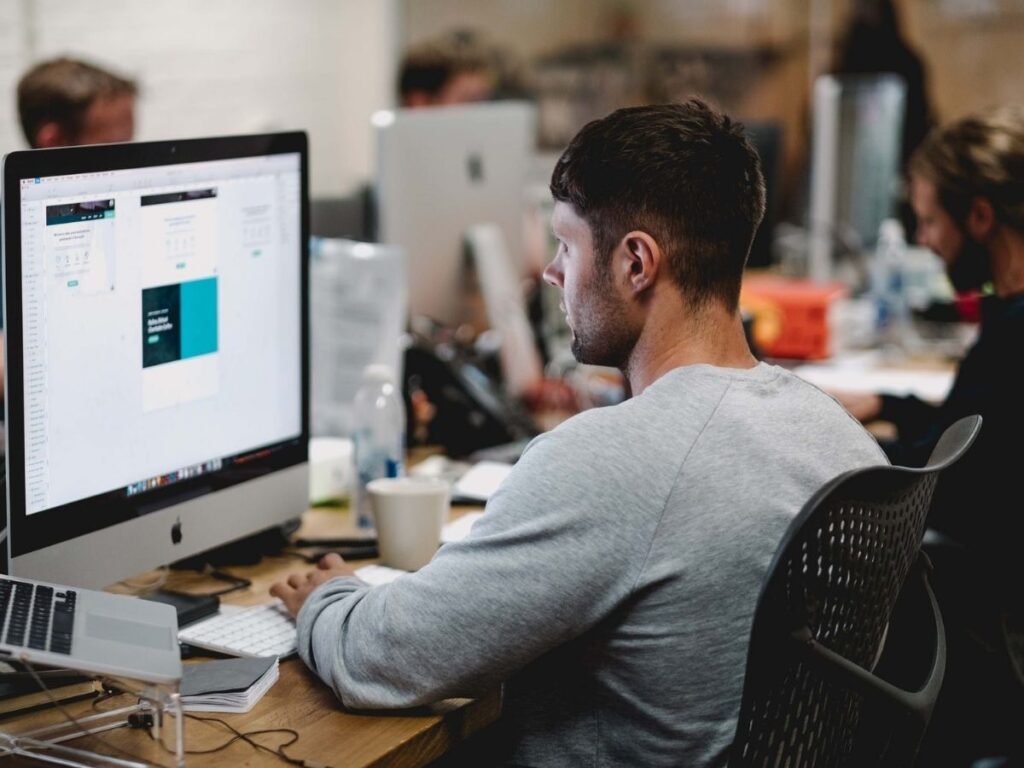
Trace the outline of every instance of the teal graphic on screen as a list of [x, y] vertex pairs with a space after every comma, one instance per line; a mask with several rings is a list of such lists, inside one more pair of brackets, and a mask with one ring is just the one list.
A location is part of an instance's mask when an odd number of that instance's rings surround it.
[[218, 330], [217, 278], [212, 277], [194, 281], [144, 289], [142, 298], [143, 364], [144, 368], [217, 352]]

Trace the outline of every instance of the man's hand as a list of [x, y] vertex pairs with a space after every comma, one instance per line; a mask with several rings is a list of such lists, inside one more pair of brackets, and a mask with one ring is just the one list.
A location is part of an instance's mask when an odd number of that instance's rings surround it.
[[293, 616], [297, 616], [304, 603], [311, 593], [320, 585], [336, 577], [356, 575], [354, 569], [336, 553], [328, 553], [318, 562], [316, 568], [304, 574], [296, 573], [289, 576], [286, 582], [275, 583], [270, 589], [270, 594], [281, 599], [289, 612]]

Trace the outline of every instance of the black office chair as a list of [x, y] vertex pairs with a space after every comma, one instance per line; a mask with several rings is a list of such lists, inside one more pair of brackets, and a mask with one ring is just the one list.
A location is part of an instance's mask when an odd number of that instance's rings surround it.
[[[962, 457], [980, 431], [981, 417], [972, 415], [953, 424], [941, 437], [925, 468], [881, 466], [851, 471], [826, 484], [807, 503], [788, 529], [766, 574], [753, 621], [739, 721], [729, 757], [729, 766], [813, 766], [912, 765], [941, 686], [945, 665], [945, 641], [941, 616], [927, 579], [928, 559], [919, 550], [939, 473]], [[920, 572], [918, 578], [906, 579], [913, 566]], [[927, 646], [915, 637], [924, 630]]]

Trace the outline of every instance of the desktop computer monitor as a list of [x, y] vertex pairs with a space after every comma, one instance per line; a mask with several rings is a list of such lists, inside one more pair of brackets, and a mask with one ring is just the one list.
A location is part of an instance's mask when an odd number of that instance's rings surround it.
[[772, 240], [777, 222], [780, 202], [781, 167], [783, 140], [781, 123], [767, 120], [744, 121], [748, 138], [759, 156], [766, 187], [766, 204], [765, 213], [753, 240], [747, 266], [753, 268], [770, 267], [773, 263]]
[[306, 135], [283, 134], [112, 145], [11, 153], [4, 160], [3, 174], [9, 568], [12, 574], [95, 588], [295, 518], [308, 507], [308, 168]]
[[874, 76], [822, 76], [815, 81], [812, 152], [810, 216], [811, 242], [808, 270], [812, 279], [825, 280], [835, 277], [834, 260], [841, 251], [874, 249], [881, 222], [895, 213], [900, 183], [900, 160], [906, 93], [905, 81], [894, 73]]
[[467, 321], [467, 237], [475, 225], [496, 225], [503, 236], [505, 249], [516, 276], [521, 272], [527, 177], [534, 162], [536, 111], [530, 103], [510, 101], [420, 109], [405, 109], [375, 113], [372, 120], [376, 135], [375, 183], [378, 241], [400, 246], [406, 251], [409, 275], [409, 311], [412, 316], [423, 315], [448, 326]]

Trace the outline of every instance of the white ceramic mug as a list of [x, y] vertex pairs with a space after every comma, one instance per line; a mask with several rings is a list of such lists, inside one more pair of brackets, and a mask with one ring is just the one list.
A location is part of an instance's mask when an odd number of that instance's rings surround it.
[[384, 565], [403, 570], [414, 571], [426, 565], [436, 552], [440, 544], [441, 532], [449, 511], [450, 485], [445, 481], [433, 478], [382, 478], [371, 481], [367, 486], [376, 529], [381, 560]]

